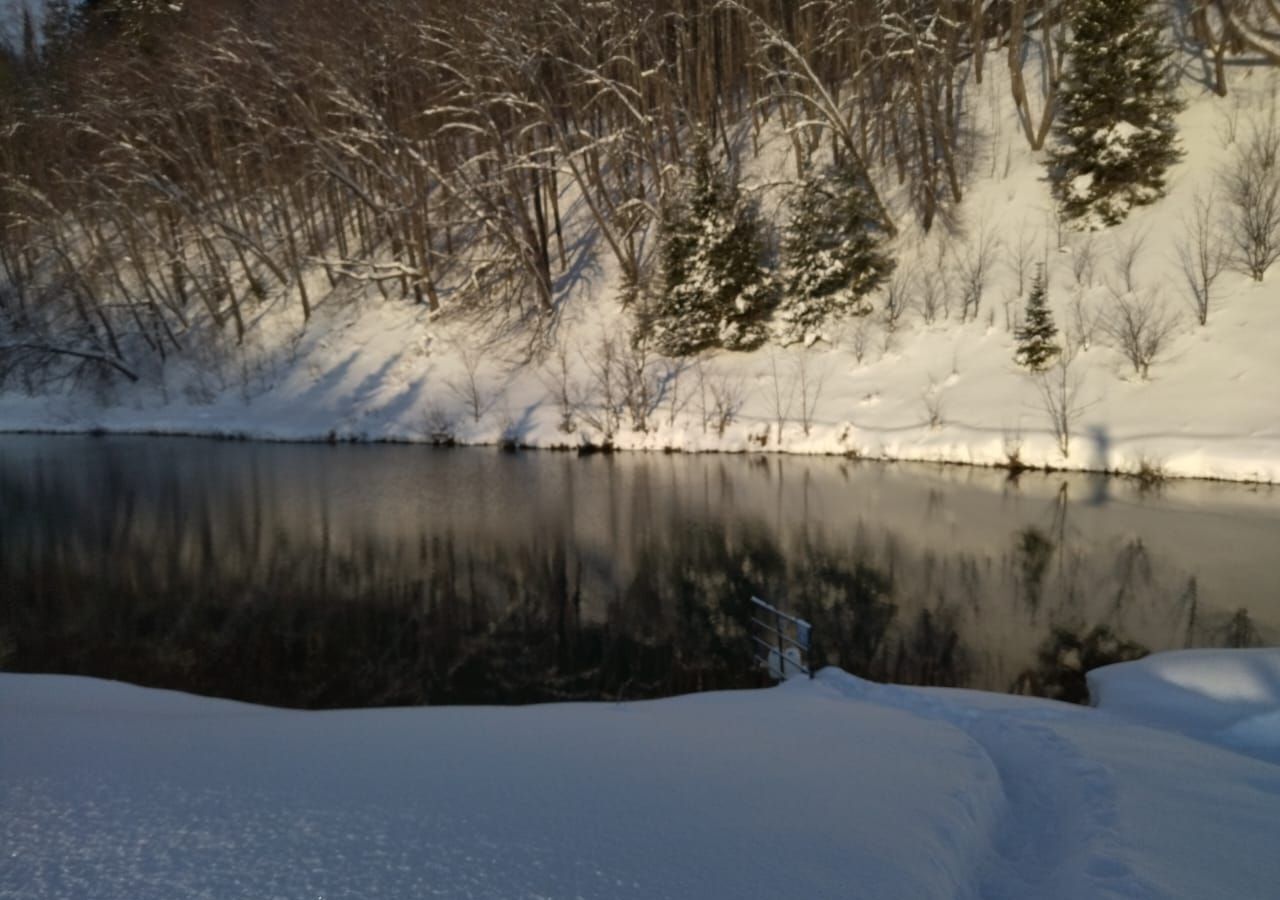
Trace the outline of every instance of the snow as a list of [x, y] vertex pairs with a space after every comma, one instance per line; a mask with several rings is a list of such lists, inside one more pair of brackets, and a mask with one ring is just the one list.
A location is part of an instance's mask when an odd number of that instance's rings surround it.
[[1174, 731], [1280, 764], [1280, 649], [1252, 650], [1190, 650], [1154, 655], [1138, 662], [1104, 667], [1087, 674], [1091, 695], [1099, 708], [1121, 717]]
[[[882, 898], [1269, 897], [1279, 880], [1280, 767], [1130, 720], [1110, 711], [984, 693], [876, 685], [830, 669], [770, 690], [708, 694], [641, 703], [307, 712], [275, 710], [103, 681], [61, 676], [0, 675], [0, 897], [172, 898], [177, 897], [869, 897]], [[1197, 659], [1196, 684], [1234, 684], [1237, 670], [1276, 670], [1278, 651]], [[1111, 685], [1185, 668], [1180, 653], [1116, 668]]]

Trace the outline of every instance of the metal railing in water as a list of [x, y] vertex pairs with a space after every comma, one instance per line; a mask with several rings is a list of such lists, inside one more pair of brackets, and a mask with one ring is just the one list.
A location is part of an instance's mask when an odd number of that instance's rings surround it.
[[768, 669], [771, 676], [780, 680], [799, 674], [814, 678], [811, 655], [812, 639], [812, 625], [806, 621], [788, 614], [754, 595], [751, 599], [754, 608], [751, 620], [755, 659], [762, 666]]

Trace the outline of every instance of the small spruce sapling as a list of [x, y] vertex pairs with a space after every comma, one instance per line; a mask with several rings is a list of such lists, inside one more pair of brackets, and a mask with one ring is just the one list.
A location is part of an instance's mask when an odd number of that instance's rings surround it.
[[1039, 267], [1034, 277], [1026, 306], [1024, 322], [1015, 332], [1018, 346], [1015, 356], [1017, 363], [1035, 372], [1042, 372], [1052, 359], [1061, 353], [1061, 349], [1056, 340], [1058, 331], [1047, 303], [1048, 294], [1044, 279], [1043, 267]]

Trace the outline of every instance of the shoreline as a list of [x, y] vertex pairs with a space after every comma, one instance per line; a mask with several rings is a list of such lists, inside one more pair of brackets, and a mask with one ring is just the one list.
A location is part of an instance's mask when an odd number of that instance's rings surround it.
[[799, 449], [775, 446], [750, 446], [739, 444], [687, 447], [641, 441], [621, 442], [583, 440], [579, 443], [538, 443], [491, 438], [438, 440], [400, 435], [372, 436], [368, 434], [279, 434], [242, 430], [146, 427], [128, 428], [96, 426], [31, 426], [10, 428], [0, 425], [0, 435], [67, 437], [143, 437], [196, 439], [220, 442], [311, 445], [418, 446], [439, 449], [469, 449], [492, 448], [502, 452], [518, 453], [527, 452], [570, 453], [581, 456], [631, 453], [669, 455], [707, 455], [835, 458], [870, 463], [950, 467], [1004, 472], [1011, 481], [1024, 474], [1095, 476], [1136, 482], [1145, 489], [1157, 489], [1170, 482], [1196, 482], [1274, 488], [1280, 482], [1254, 474], [1226, 475], [1197, 475], [1166, 471], [1163, 467], [1131, 469], [983, 461], [942, 456], [907, 456], [861, 453], [856, 447], [842, 451], [826, 449]]

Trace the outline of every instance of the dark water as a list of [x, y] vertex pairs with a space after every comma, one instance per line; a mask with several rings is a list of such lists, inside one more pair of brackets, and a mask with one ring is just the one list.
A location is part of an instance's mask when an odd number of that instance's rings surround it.
[[381, 446], [276, 445], [180, 439], [0, 436], [0, 665], [11, 670], [86, 674], [286, 706], [316, 707], [432, 703], [498, 703], [649, 696], [760, 684], [747, 640], [748, 598], [757, 593], [814, 621], [819, 660], [874, 679], [1081, 697], [1085, 667], [1155, 649], [1273, 643], [1280, 635], [1280, 492], [1181, 482], [1146, 494], [1128, 481], [1024, 474], [1015, 484], [994, 471], [890, 466], [831, 459], [644, 455], [592, 456]]

